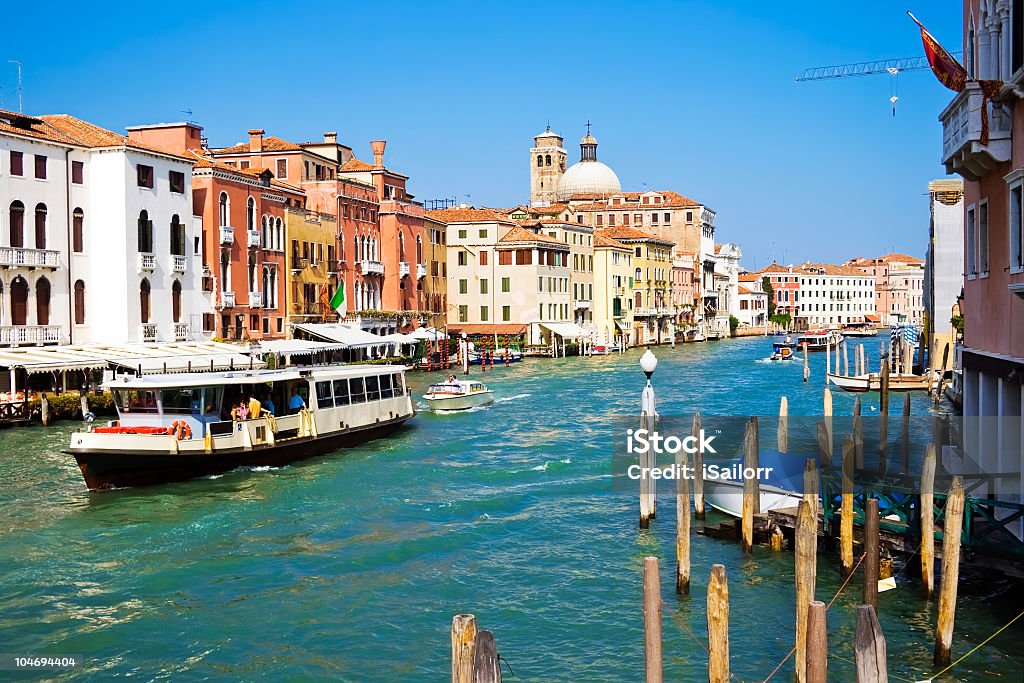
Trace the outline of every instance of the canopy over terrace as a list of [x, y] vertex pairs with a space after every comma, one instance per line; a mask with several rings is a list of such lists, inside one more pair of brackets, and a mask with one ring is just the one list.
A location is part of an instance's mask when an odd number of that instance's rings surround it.
[[296, 339], [322, 341], [339, 344], [344, 350], [348, 351], [350, 356], [349, 360], [362, 360], [369, 349], [378, 349], [377, 356], [382, 357], [387, 355], [387, 348], [393, 348], [394, 344], [380, 336], [370, 333], [356, 327], [335, 323], [294, 323], [293, 328]]

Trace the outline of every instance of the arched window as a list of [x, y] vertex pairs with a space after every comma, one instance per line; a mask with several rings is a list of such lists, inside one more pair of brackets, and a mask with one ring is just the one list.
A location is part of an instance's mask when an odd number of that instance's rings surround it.
[[417, 256], [417, 263], [422, 265], [423, 261], [423, 249], [422, 236], [417, 235], [416, 242], [417, 250], [416, 252]]
[[37, 281], [35, 294], [36, 298], [37, 325], [49, 325], [50, 313], [50, 299], [51, 289], [50, 284], [46, 278], [41, 278]]
[[404, 233], [399, 232], [399, 262], [406, 262], [405, 246], [405, 242]]
[[182, 288], [179, 281], [175, 280], [172, 286], [172, 320], [176, 323], [180, 322], [181, 314], [181, 306]]
[[15, 200], [10, 204], [10, 246], [18, 248], [24, 247], [24, 206], [22, 202]]
[[11, 324], [17, 326], [23, 326], [27, 324], [28, 302], [29, 289], [27, 281], [23, 277], [18, 276], [11, 282], [10, 289], [11, 313]]
[[249, 197], [247, 201], [247, 229], [251, 231], [256, 229], [256, 209], [254, 197]]
[[271, 247], [271, 236], [268, 227], [267, 215], [263, 215], [261, 218], [261, 246], [265, 249]]
[[634, 281], [640, 281], [641, 277], [642, 271], [640, 267], [635, 268], [635, 274]]
[[353, 260], [358, 264], [360, 260], [359, 255], [359, 235], [352, 235], [352, 256]]
[[270, 276], [270, 269], [265, 266], [262, 270], [262, 275], [261, 279], [262, 283], [262, 290], [264, 294], [264, 303], [266, 308], [272, 308], [272, 298], [270, 292], [270, 287], [271, 283]]
[[75, 208], [73, 212], [73, 227], [72, 232], [73, 252], [80, 253], [84, 251], [84, 211], [80, 208]]
[[139, 215], [138, 224], [138, 251], [145, 253], [153, 253], [153, 234], [152, 221], [149, 219], [147, 210], [142, 210]]
[[35, 249], [46, 249], [47, 217], [47, 208], [45, 204], [40, 203], [35, 206]]
[[248, 257], [247, 273], [248, 285], [249, 289], [246, 291], [250, 292], [250, 298], [256, 289], [256, 271], [257, 267], [255, 255], [251, 251]]
[[340, 248], [339, 260], [345, 261], [345, 257], [346, 249], [343, 230], [340, 230], [338, 234], [338, 241]]
[[283, 224], [282, 219], [278, 217], [275, 224], [275, 242], [276, 242], [275, 246], [277, 250], [283, 250]]
[[149, 323], [150, 319], [150, 298], [151, 290], [149, 280], [144, 278], [140, 284], [140, 319], [143, 324]]
[[229, 202], [227, 192], [221, 192], [219, 199], [219, 211], [220, 227], [230, 226], [229, 217]]
[[545, 166], [551, 166], [551, 156], [546, 154], [545, 159]]
[[537, 167], [542, 167], [543, 165], [543, 156], [541, 155], [537, 155], [537, 160], [536, 158], [537, 163]]
[[171, 255], [184, 256], [186, 247], [185, 230], [185, 226], [182, 224], [178, 215], [173, 214], [170, 225], [170, 235]]
[[83, 280], [77, 280], [74, 285], [74, 318], [75, 324], [80, 325], [85, 324], [86, 317], [85, 300], [85, 286]]
[[231, 291], [230, 264], [230, 249], [221, 249], [220, 262], [220, 288], [222, 292]]

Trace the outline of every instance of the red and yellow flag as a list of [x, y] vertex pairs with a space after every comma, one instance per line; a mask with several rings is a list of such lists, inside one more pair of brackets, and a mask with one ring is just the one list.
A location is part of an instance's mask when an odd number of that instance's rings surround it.
[[966, 69], [946, 50], [938, 42], [912, 14], [908, 13], [912, 20], [919, 26], [926, 57], [935, 76], [943, 85], [952, 90], [958, 92], [963, 91], [967, 77]]

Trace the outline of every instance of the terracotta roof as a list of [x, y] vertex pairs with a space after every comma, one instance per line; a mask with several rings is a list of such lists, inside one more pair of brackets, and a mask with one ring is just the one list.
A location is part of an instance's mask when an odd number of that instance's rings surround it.
[[840, 266], [832, 264], [810, 263], [803, 263], [799, 267], [794, 269], [802, 274], [818, 274], [819, 270], [823, 275], [842, 276], [873, 277], [858, 269], [850, 266]]
[[80, 145], [93, 148], [100, 148], [123, 147], [162, 154], [163, 155], [181, 158], [185, 157], [157, 147], [130, 140], [127, 136], [108, 130], [96, 125], [66, 114], [46, 115], [40, 117], [45, 123]]
[[649, 241], [669, 245], [673, 245], [674, 243], [638, 229], [626, 226], [616, 226], [600, 230], [595, 233], [620, 241], [631, 240], [638, 240]]
[[899, 253], [891, 253], [878, 257], [878, 261], [885, 263], [895, 262], [899, 262], [913, 264], [921, 264], [925, 261], [916, 257]]
[[[602, 199], [597, 199], [590, 195], [573, 195], [572, 200], [594, 200], [589, 203], [575, 206], [576, 210], [613, 210], [654, 209], [688, 207], [699, 207], [703, 205], [698, 202], [673, 191], [665, 190], [644, 192], [625, 192], [614, 194]], [[640, 197], [652, 194], [663, 195], [664, 201], [659, 204], [642, 204]], [[627, 200], [626, 204], [618, 206], [611, 206], [610, 199], [616, 197], [623, 197]]]
[[500, 222], [511, 225], [512, 221], [489, 208], [450, 208], [452, 209], [434, 210], [427, 211], [426, 215], [434, 220], [446, 223]]
[[515, 226], [498, 241], [503, 243], [512, 242], [541, 242], [555, 244], [568, 249], [568, 245], [562, 241], [544, 234], [532, 232], [520, 226]]
[[[292, 151], [300, 151], [302, 148], [298, 145], [274, 136], [270, 136], [262, 138], [262, 151], [257, 153]], [[237, 144], [232, 146], [214, 150], [218, 154], [227, 154], [250, 153], [250, 144], [246, 142]]]
[[540, 215], [558, 215], [568, 209], [569, 205], [565, 203], [558, 203], [547, 206], [524, 207], [528, 213]]
[[789, 268], [780, 265], [776, 263], [774, 263], [758, 271], [758, 273], [789, 273], [791, 272]]
[[369, 171], [374, 169], [373, 165], [353, 157], [343, 165], [340, 169], [341, 172], [348, 172]]
[[187, 150], [184, 156], [192, 162], [195, 168], [205, 168], [239, 176], [257, 177], [267, 173], [270, 177], [270, 185], [280, 187], [294, 192], [303, 193], [301, 188], [278, 180], [273, 177], [273, 173], [266, 169], [252, 168], [242, 169], [222, 162], [193, 150]]
[[612, 248], [631, 251], [631, 248], [612, 238], [599, 233], [596, 233], [594, 240], [594, 248]]
[[756, 292], [745, 287], [741, 285], [738, 285], [738, 293], [743, 294], [764, 294], [764, 292]]
[[762, 278], [758, 274], [754, 273], [742, 273], [738, 275], [738, 282], [759, 282]]

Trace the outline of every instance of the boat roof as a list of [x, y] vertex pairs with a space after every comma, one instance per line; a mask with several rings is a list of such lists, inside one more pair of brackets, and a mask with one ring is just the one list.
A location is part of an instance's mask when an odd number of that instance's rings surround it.
[[104, 386], [109, 389], [132, 389], [149, 390], [175, 388], [246, 385], [305, 379], [317, 381], [354, 377], [390, 374], [408, 369], [406, 365], [365, 364], [352, 365], [296, 368], [289, 368], [277, 370], [243, 370], [224, 372], [157, 374], [138, 376], [122, 376], [106, 382]]

